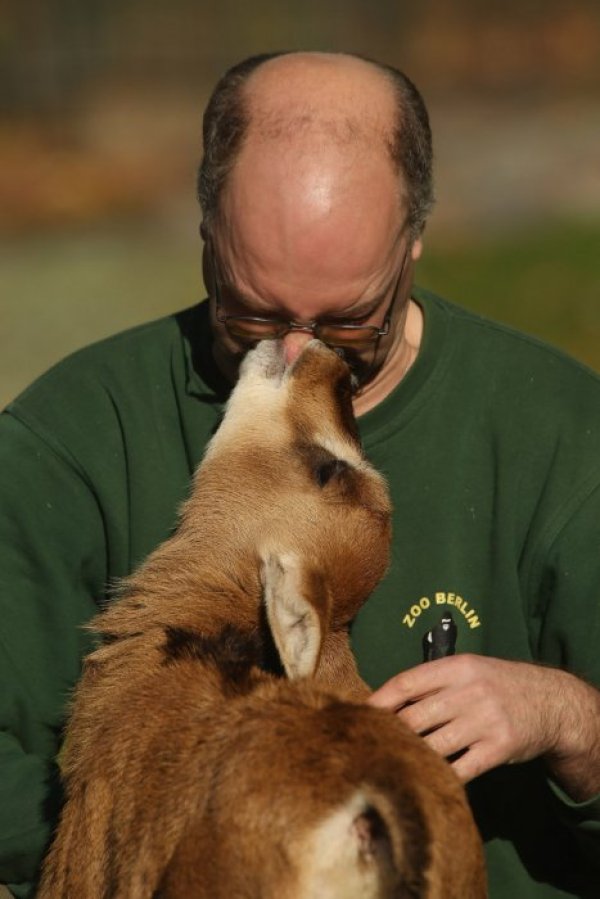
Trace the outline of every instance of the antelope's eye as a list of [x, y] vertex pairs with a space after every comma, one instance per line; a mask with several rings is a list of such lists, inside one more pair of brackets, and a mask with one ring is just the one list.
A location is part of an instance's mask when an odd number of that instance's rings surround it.
[[343, 460], [335, 458], [333, 458], [320, 465], [315, 469], [315, 477], [320, 487], [324, 487], [331, 479], [349, 468], [348, 463]]

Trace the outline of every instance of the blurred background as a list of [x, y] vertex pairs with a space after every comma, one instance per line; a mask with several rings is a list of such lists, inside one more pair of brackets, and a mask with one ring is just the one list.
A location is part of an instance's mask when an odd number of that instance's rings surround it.
[[435, 138], [437, 205], [427, 231], [418, 282], [460, 303], [550, 341], [600, 370], [600, 0], [454, 0], [424, 0], [412, 5], [391, 0], [147, 0], [7, 0], [0, 22], [0, 407], [51, 364], [77, 347], [139, 322], [188, 306], [203, 296], [194, 174], [201, 154], [201, 114], [212, 85], [226, 67], [252, 53], [284, 49], [351, 50], [400, 66], [417, 82], [429, 105]]

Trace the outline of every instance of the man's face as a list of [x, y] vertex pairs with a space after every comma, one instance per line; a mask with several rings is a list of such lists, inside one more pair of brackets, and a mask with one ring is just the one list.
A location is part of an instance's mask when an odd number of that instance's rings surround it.
[[396, 266], [390, 274], [391, 279], [373, 299], [369, 297], [359, 304], [342, 302], [322, 309], [315, 319], [291, 315], [281, 303], [255, 302], [254, 297], [241, 292], [233, 278], [225, 280], [221, 274], [221, 267], [212, 243], [208, 243], [207, 252], [210, 271], [211, 320], [215, 338], [215, 350], [220, 360], [227, 360], [226, 369], [235, 372], [247, 351], [265, 337], [282, 339], [288, 361], [292, 361], [306, 341], [315, 336], [338, 351], [351, 367], [357, 389], [363, 387], [382, 367], [397, 333], [401, 330], [411, 286], [411, 245], [405, 236], [398, 241], [400, 251]]
[[[334, 344], [337, 334], [351, 334], [336, 326], [350, 324], [372, 329], [373, 340], [353, 347], [343, 340], [343, 353], [364, 386], [381, 367], [401, 335], [412, 279], [412, 263], [421, 246], [410, 242], [403, 201], [395, 172], [383, 154], [358, 153], [350, 159], [331, 148], [289, 158], [289, 154], [257, 152], [245, 146], [233, 170], [205, 248], [205, 275], [210, 294], [215, 357], [222, 370], [233, 380], [240, 361], [253, 342], [233, 333], [235, 320], [225, 323], [230, 316], [258, 317], [305, 325], [315, 322], [327, 327], [326, 335]], [[282, 337], [287, 358], [291, 361], [313, 334], [311, 330], [294, 329]]]

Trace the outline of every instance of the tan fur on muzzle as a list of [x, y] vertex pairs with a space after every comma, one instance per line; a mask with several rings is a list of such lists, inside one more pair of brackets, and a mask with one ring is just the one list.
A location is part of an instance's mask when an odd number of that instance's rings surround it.
[[479, 899], [485, 895], [481, 846], [461, 787], [446, 763], [388, 713], [358, 704], [368, 693], [357, 672], [346, 635], [349, 623], [385, 571], [390, 539], [390, 504], [384, 482], [362, 456], [352, 415], [348, 369], [334, 353], [313, 340], [288, 370], [277, 342], [263, 343], [248, 355], [222, 424], [198, 470], [177, 531], [123, 585], [120, 598], [92, 624], [105, 638], [105, 645], [87, 658], [68, 729], [64, 765], [67, 800], [55, 840], [45, 863], [39, 897], [58, 899], [323, 899], [363, 897], [414, 897]]

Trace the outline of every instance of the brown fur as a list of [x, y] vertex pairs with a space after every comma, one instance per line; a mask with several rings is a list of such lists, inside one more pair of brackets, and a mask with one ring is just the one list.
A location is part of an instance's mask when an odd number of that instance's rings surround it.
[[[333, 353], [312, 342], [288, 373], [272, 345], [251, 355], [229, 405], [225, 421], [198, 472], [178, 530], [124, 585], [122, 598], [94, 622], [109, 642], [88, 658], [68, 730], [64, 769], [68, 800], [44, 869], [39, 899], [192, 899], [303, 899], [351, 895], [334, 887], [349, 872], [338, 856], [350, 852], [351, 877], [375, 885], [365, 896], [481, 899], [485, 894], [481, 847], [463, 792], [448, 765], [390, 714], [348, 701], [365, 693], [349, 649], [346, 626], [384, 572], [389, 544], [389, 501], [382, 481], [362, 460], [351, 424], [347, 369]], [[312, 680], [287, 681], [266, 670], [277, 660], [273, 639], [287, 675], [309, 672]], [[328, 454], [345, 462], [327, 469]]]

